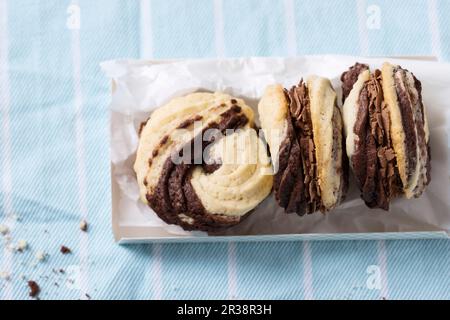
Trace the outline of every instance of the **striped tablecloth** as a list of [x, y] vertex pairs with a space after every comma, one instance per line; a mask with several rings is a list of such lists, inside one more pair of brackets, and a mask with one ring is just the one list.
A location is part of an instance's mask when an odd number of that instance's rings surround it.
[[[109, 84], [99, 68], [100, 61], [118, 58], [183, 58], [257, 56], [281, 56], [330, 53], [379, 56], [432, 55], [444, 60], [450, 60], [450, 1], [444, 0], [366, 0], [316, 1], [284, 0], [144, 0], [140, 1], [100, 0], [0, 0], [0, 224], [8, 227], [9, 232], [0, 243], [0, 298], [28, 298], [27, 280], [35, 280], [41, 288], [40, 299], [115, 298], [124, 299], [179, 298], [268, 298], [307, 299], [318, 298], [347, 299], [450, 298], [450, 240], [255, 243], [118, 246], [113, 242], [110, 223], [110, 188], [108, 118]], [[27, 241], [28, 247], [22, 253], [15, 250], [21, 239]], [[83, 219], [89, 222], [88, 232], [82, 232], [78, 226]], [[63, 244], [73, 252], [65, 255], [59, 251]], [[44, 261], [38, 261], [39, 252], [48, 254]]]

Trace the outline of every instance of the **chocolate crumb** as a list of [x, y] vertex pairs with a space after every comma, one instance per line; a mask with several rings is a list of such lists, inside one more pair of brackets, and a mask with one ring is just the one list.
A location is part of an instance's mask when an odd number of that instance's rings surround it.
[[28, 285], [30, 289], [30, 291], [29, 293], [30, 297], [34, 298], [38, 296], [40, 292], [40, 288], [38, 284], [34, 281], [28, 281]]
[[70, 248], [69, 250], [69, 248], [65, 246], [61, 246], [61, 249], [60, 250], [62, 254], [70, 254], [72, 252]]
[[235, 99], [231, 99], [231, 104], [237, 104], [237, 100]]
[[155, 157], [157, 156], [159, 152], [158, 149], [155, 149], [154, 151], [153, 149], [152, 156]]

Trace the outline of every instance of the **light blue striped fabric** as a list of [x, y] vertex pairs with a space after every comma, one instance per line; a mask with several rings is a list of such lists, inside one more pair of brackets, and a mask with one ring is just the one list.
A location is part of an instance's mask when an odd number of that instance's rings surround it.
[[[212, 298], [359, 299], [450, 298], [450, 240], [302, 242], [211, 244], [187, 244], [118, 246], [113, 241], [110, 222], [111, 203], [109, 162], [108, 111], [110, 84], [98, 67], [101, 61], [118, 58], [192, 58], [232, 56], [278, 56], [332, 53], [375, 56], [434, 55], [445, 61], [450, 60], [450, 1], [400, 0], [342, 1], [258, 0], [147, 0], [139, 1], [99, 0], [19, 0], [0, 0], [0, 221], [10, 226], [13, 241], [26, 239], [31, 247], [23, 253], [10, 253], [1, 241], [0, 271], [11, 272], [11, 281], [0, 280], [0, 298], [28, 298], [27, 279], [36, 280], [42, 288], [41, 299], [77, 299], [89, 294], [93, 299]], [[40, 249], [50, 254], [48, 261], [35, 265], [34, 255]], [[91, 227], [85, 236], [78, 228], [83, 215]], [[64, 256], [58, 252], [61, 245], [69, 246], [74, 253]], [[80, 9], [80, 30], [76, 28], [76, 8]], [[20, 222], [13, 219], [16, 214], [21, 217]]]

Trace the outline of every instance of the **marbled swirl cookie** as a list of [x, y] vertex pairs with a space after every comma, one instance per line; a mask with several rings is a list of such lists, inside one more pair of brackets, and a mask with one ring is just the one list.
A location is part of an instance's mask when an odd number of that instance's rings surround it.
[[222, 93], [195, 93], [174, 99], [167, 104], [154, 111], [148, 121], [142, 127], [135, 168], [142, 201], [146, 203], [167, 223], [180, 225], [186, 230], [201, 230], [208, 231], [237, 224], [268, 196], [272, 188], [272, 173], [266, 147], [254, 129], [254, 115], [252, 109], [243, 101]]

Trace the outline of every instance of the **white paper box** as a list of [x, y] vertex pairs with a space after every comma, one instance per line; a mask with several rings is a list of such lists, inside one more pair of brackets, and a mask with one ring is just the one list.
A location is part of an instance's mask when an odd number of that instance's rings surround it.
[[[102, 68], [113, 81], [113, 92], [111, 106], [111, 173], [112, 195], [112, 223], [115, 239], [120, 243], [155, 242], [269, 241], [306, 240], [391, 239], [435, 238], [447, 238], [450, 231], [450, 182], [448, 170], [447, 112], [450, 107], [450, 65], [421, 59], [366, 58], [342, 56], [307, 56], [292, 58], [256, 58], [212, 60], [154, 61], [109, 61], [102, 64]], [[356, 62], [370, 63], [372, 70], [379, 68], [385, 59], [412, 71], [422, 83], [424, 101], [430, 122], [432, 158], [432, 182], [421, 199], [397, 199], [392, 202], [390, 212], [368, 209], [359, 197], [359, 193], [351, 179], [351, 187], [347, 198], [341, 206], [326, 215], [318, 213], [304, 217], [285, 214], [276, 204], [271, 196], [260, 205], [251, 216], [240, 224], [214, 235], [208, 235], [202, 232], [186, 232], [175, 226], [170, 226], [161, 221], [152, 210], [139, 201], [137, 182], [132, 168], [138, 143], [138, 130], [140, 123], [146, 120], [152, 111], [174, 97], [197, 91], [222, 91], [246, 100], [254, 108], [267, 84], [280, 83], [287, 87], [297, 84], [301, 78], [313, 74], [330, 78], [340, 97], [340, 75]]]

